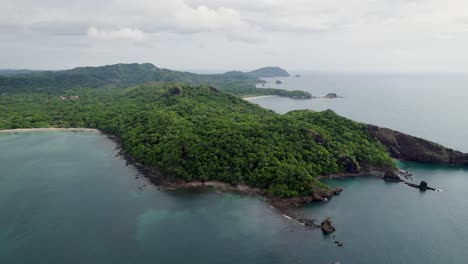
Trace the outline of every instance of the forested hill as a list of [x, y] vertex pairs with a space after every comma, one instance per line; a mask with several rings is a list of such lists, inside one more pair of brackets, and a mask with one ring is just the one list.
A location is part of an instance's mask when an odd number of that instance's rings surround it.
[[73, 92], [74, 97], [64, 100], [58, 96], [42, 93], [16, 94], [0, 96], [0, 129], [40, 127], [79, 127], [96, 128], [114, 135], [120, 139], [124, 150], [139, 162], [163, 175], [167, 180], [217, 180], [234, 184], [241, 183], [260, 188], [280, 197], [308, 196], [326, 187], [318, 181], [317, 176], [334, 173], [364, 171], [370, 167], [389, 168], [395, 165], [383, 146], [368, 133], [366, 126], [341, 117], [330, 111], [321, 112], [297, 111], [281, 115], [211, 87], [176, 84], [144, 85], [127, 89], [79, 89]]
[[5, 76], [18, 75], [34, 73], [40, 72], [39, 71], [23, 69], [0, 69], [0, 76]]
[[82, 67], [69, 70], [57, 71], [45, 71], [19, 75], [7, 76], [0, 76], [0, 94], [9, 93], [34, 92], [58, 93], [75, 88], [98, 88], [109, 87], [124, 88], [147, 83], [162, 82], [176, 82], [194, 85], [210, 85], [229, 93], [242, 96], [253, 95], [277, 95], [298, 98], [311, 98], [310, 94], [300, 91], [289, 91], [277, 89], [258, 89], [255, 85], [259, 78], [264, 77], [269, 77], [275, 74], [283, 75], [288, 73], [279, 68], [275, 68], [269, 67], [246, 73], [240, 72], [230, 72], [223, 74], [196, 74], [159, 68], [151, 64], [147, 63], [145, 64], [120, 64], [97, 67]]
[[248, 75], [259, 78], [264, 78], [271, 77], [269, 78], [280, 77], [290, 77], [290, 74], [285, 70], [279, 67], [265, 67], [249, 72], [245, 73]]

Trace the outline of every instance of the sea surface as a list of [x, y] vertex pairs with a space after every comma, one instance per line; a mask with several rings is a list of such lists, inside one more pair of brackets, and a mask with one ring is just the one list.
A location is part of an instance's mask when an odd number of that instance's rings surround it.
[[[399, 165], [413, 173], [415, 183], [424, 180], [442, 192], [422, 192], [402, 184], [388, 183], [372, 177], [326, 181], [330, 185], [344, 187], [343, 193], [327, 202], [309, 205], [301, 209], [307, 216], [319, 219], [331, 216], [337, 228], [336, 239], [344, 243], [343, 247], [335, 246], [333, 236], [324, 236], [319, 230], [307, 230], [292, 220], [286, 218], [260, 198], [212, 191], [168, 191], [160, 190], [138, 175], [137, 171], [118, 156], [113, 142], [97, 132], [66, 132], [65, 131], [0, 134], [0, 263], [209, 263], [285, 263], [305, 263], [324, 264], [338, 261], [342, 264], [468, 263], [468, 169], [450, 166], [435, 166], [403, 162]], [[409, 76], [304, 75], [302, 78], [283, 78], [283, 88], [309, 90], [314, 96], [334, 92], [345, 97], [341, 99], [294, 100], [283, 98], [262, 98], [251, 101], [281, 113], [296, 109], [322, 110], [330, 108], [343, 115], [359, 121], [386, 126], [427, 138], [464, 151], [468, 151], [467, 135], [468, 123], [464, 113], [468, 113], [468, 92], [462, 89], [468, 79], [457, 76], [440, 76], [429, 81], [425, 76]]]

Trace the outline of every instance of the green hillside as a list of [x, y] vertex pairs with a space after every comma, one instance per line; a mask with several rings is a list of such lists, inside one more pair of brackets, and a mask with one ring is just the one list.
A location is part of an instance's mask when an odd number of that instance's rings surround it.
[[94, 89], [81, 89], [69, 94], [80, 96], [73, 99], [60, 100], [57, 96], [42, 93], [0, 96], [0, 129], [39, 127], [81, 127], [96, 128], [116, 136], [121, 140], [124, 150], [139, 162], [160, 172], [168, 180], [218, 180], [235, 184], [242, 183], [261, 188], [281, 197], [293, 197], [313, 194], [316, 189], [327, 188], [317, 180], [317, 176], [341, 172], [355, 172], [368, 166], [393, 167], [394, 163], [382, 145], [370, 137], [365, 126], [337, 115], [331, 111], [320, 112], [296, 111], [283, 115], [275, 113], [208, 86], [193, 86], [181, 84], [165, 84], [161, 85], [145, 85], [127, 89], [98, 90]]
[[211, 85], [221, 90], [238, 96], [259, 95], [276, 95], [303, 99], [312, 97], [307, 92], [299, 91], [290, 91], [278, 89], [258, 88], [255, 85], [259, 78], [269, 76], [276, 71], [280, 73], [285, 70], [273, 68], [266, 68], [248, 73], [236, 72], [230, 72], [223, 74], [205, 74], [201, 75], [187, 72], [182, 72], [159, 68], [151, 64], [120, 64], [97, 67], [81, 67], [70, 70], [56, 71], [44, 71], [27, 74], [7, 76], [0, 76], [0, 94], [40, 92], [58, 94], [71, 89], [80, 88], [104, 88], [109, 87], [118, 88], [122, 88], [149, 83], [170, 82], [176, 82], [194, 85]]

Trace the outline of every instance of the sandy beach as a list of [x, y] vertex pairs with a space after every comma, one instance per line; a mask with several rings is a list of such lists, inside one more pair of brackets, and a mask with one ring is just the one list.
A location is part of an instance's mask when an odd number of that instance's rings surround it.
[[259, 96], [245, 97], [241, 98], [245, 100], [250, 100], [262, 98], [277, 97], [279, 96], [275, 95], [265, 95], [263, 96]]
[[0, 130], [0, 133], [16, 133], [27, 132], [46, 131], [97, 131], [95, 132], [99, 131], [97, 129], [83, 128], [29, 128], [25, 129], [16, 129]]

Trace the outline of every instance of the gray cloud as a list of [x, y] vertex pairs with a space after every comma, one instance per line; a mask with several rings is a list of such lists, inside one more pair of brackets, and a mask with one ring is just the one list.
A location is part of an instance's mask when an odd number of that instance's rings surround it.
[[44, 68], [45, 59], [50, 68], [63, 68], [67, 66], [104, 64], [123, 61], [148, 61], [165, 67], [182, 68], [250, 68], [258, 66], [279, 64], [289, 68], [336, 70], [379, 70], [383, 71], [402, 70], [415, 71], [446, 69], [460, 71], [468, 71], [466, 46], [468, 41], [468, 2], [461, 0], [348, 0], [180, 0], [134, 0], [130, 3], [125, 0], [78, 1], [56, 0], [3, 0], [0, 11], [0, 67]]

